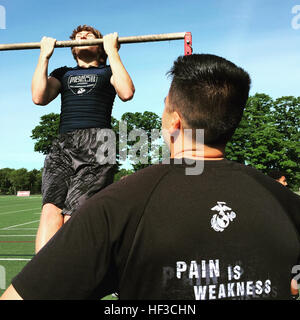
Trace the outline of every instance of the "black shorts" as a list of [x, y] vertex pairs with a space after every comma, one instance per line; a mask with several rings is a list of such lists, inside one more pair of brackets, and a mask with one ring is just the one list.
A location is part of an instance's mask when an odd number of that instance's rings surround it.
[[87, 129], [79, 129], [68, 133], [62, 134], [54, 141], [50, 152], [46, 157], [44, 165], [42, 184], [43, 205], [47, 203], [53, 204], [62, 210], [62, 214], [70, 215], [87, 199], [108, 185], [112, 183], [116, 167], [116, 164], [101, 164], [99, 160], [99, 148], [101, 144], [97, 138], [97, 134], [102, 130], [107, 129], [92, 128]]

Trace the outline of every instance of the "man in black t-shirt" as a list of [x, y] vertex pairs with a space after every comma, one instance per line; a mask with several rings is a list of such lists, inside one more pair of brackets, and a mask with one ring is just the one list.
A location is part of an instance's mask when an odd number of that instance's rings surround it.
[[[102, 46], [88, 46], [72, 47], [72, 53], [78, 65], [74, 68], [63, 67], [55, 70], [48, 77], [47, 72], [49, 60], [54, 50], [55, 39], [44, 37], [41, 42], [41, 51], [38, 64], [32, 80], [32, 94], [33, 102], [38, 105], [47, 105], [61, 93], [61, 109], [59, 131], [59, 138], [54, 141], [50, 152], [45, 159], [42, 187], [43, 203], [41, 218], [36, 240], [36, 253], [71, 216], [78, 206], [94, 194], [113, 182], [113, 178], [115, 166], [102, 160], [99, 151], [103, 142], [100, 138], [110, 134], [107, 130], [111, 128], [111, 114], [116, 92], [122, 101], [130, 100], [134, 93], [134, 86], [130, 77], [123, 65], [118, 52], [118, 34], [105, 35]], [[76, 27], [70, 38], [74, 40], [88, 40], [102, 37], [101, 33], [93, 27], [84, 25]], [[110, 65], [105, 65], [108, 56]]]
[[[250, 82], [249, 74], [229, 61], [213, 55], [192, 55], [178, 58], [170, 72], [173, 78], [165, 103], [162, 119], [163, 136], [170, 149], [171, 163], [153, 165], [109, 186], [86, 202], [14, 279], [2, 299], [87, 299], [100, 298], [112, 292], [119, 292], [120, 299], [155, 299], [206, 300], [229, 299], [290, 299], [292, 268], [299, 263], [300, 243], [300, 233], [299, 197], [269, 177], [252, 168], [224, 159], [224, 149], [239, 123], [248, 97]], [[204, 129], [204, 142], [201, 130], [196, 129]]]

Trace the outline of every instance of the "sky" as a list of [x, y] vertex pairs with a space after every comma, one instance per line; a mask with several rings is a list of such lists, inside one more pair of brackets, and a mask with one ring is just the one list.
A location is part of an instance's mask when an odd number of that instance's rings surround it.
[[[78, 1], [60, 0], [43, 1], [39, 0], [0, 0], [0, 43], [37, 42], [45, 35], [60, 40], [68, 40], [73, 29], [79, 25], [86, 24], [94, 26], [104, 34], [118, 31], [119, 37], [128, 36], [191, 31], [193, 39], [193, 52], [219, 55], [233, 62], [248, 71], [252, 79], [251, 95], [258, 93], [265, 93], [275, 99], [282, 96], [300, 96], [300, 0], [162, 0], [113, 0], [109, 1], [95, 0]], [[52, 112], [60, 113], [60, 97], [44, 107], [34, 105], [31, 98], [31, 81], [38, 60], [39, 50], [0, 51], [0, 168], [14, 168], [39, 169], [43, 167], [44, 155], [34, 152], [34, 141], [30, 138], [32, 129], [38, 124], [42, 115]], [[151, 111], [161, 116], [165, 98], [168, 92], [170, 81], [166, 74], [177, 57], [184, 54], [184, 45], [183, 40], [132, 44], [123, 44], [120, 50], [120, 56], [135, 85], [136, 91], [134, 99], [125, 103], [116, 98], [112, 115], [119, 120], [124, 112], [138, 112]], [[66, 65], [72, 67], [76, 65], [69, 48], [56, 48], [49, 64], [49, 72], [56, 68]]]

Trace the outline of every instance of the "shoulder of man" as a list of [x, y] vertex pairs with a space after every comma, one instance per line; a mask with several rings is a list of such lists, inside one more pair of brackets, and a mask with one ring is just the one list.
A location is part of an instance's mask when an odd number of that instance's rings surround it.
[[153, 165], [153, 166], [143, 169], [125, 178], [106, 187], [94, 195], [83, 204], [74, 214], [80, 225], [88, 225], [88, 228], [92, 228], [97, 230], [109, 230], [111, 241], [118, 241], [126, 228], [128, 235], [122, 243], [122, 247], [129, 247], [136, 230], [154, 191], [159, 184], [163, 177], [167, 175], [170, 169], [168, 165]]
[[102, 74], [106, 74], [110, 76], [112, 75], [112, 71], [110, 65], [102, 64], [103, 65], [99, 65], [98, 68], [99, 72], [104, 73]]
[[144, 209], [156, 188], [163, 179], [170, 171], [170, 166], [166, 165], [152, 165], [128, 176], [121, 180], [113, 183], [100, 191], [94, 195], [82, 205], [81, 210], [77, 211], [84, 211], [84, 214], [93, 215], [104, 215], [108, 217], [108, 220], [117, 219], [120, 223], [124, 220], [139, 218], [143, 213]]
[[66, 66], [64, 66], [56, 69], [55, 69], [51, 72], [49, 76], [52, 77], [53, 77], [59, 80], [60, 82], [62, 78], [66, 72], [69, 72], [67, 71], [74, 69]]
[[152, 165], [146, 168], [140, 170], [132, 174], [125, 177], [119, 181], [112, 184], [107, 187], [98, 194], [99, 198], [109, 198], [112, 196], [116, 195], [116, 200], [127, 200], [133, 197], [136, 199], [142, 198], [143, 199], [148, 198], [151, 194], [151, 193], [165, 176], [170, 172], [172, 166], [166, 165], [158, 164], [156, 165]]

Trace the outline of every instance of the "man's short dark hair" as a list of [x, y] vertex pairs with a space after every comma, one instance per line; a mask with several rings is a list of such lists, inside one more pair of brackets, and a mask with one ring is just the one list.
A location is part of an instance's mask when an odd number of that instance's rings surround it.
[[277, 180], [286, 175], [285, 174], [285, 173], [279, 170], [274, 170], [276, 169], [272, 170], [268, 172], [268, 176], [269, 176], [274, 179]]
[[204, 129], [205, 144], [212, 145], [226, 144], [230, 140], [242, 117], [244, 108], [248, 99], [251, 81], [249, 74], [231, 62], [221, 57], [208, 54], [195, 54], [187, 56], [180, 56], [174, 63], [172, 69], [167, 73], [173, 77], [169, 93], [170, 111], [178, 111], [186, 122], [186, 129]]

